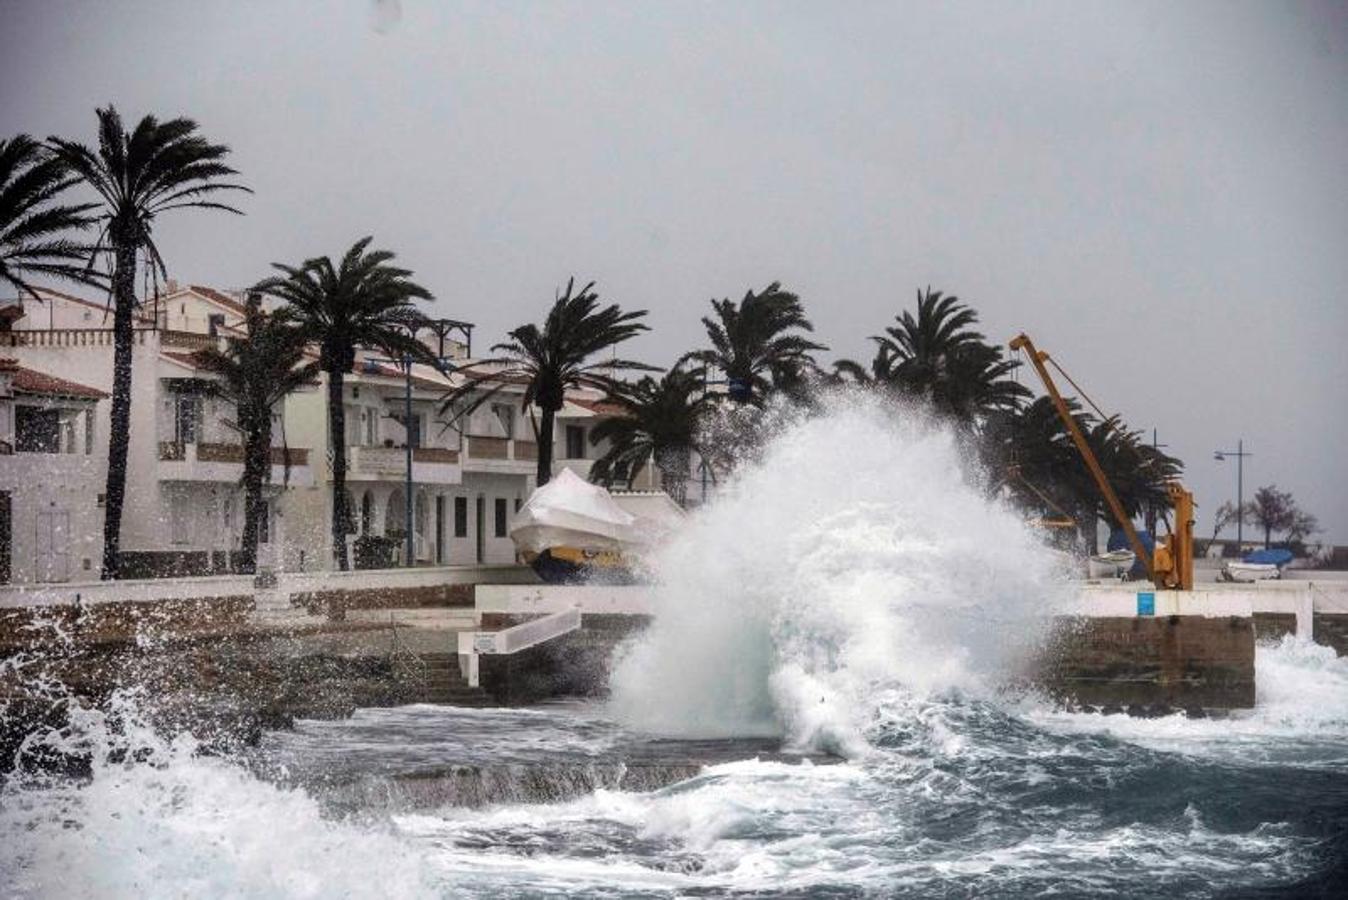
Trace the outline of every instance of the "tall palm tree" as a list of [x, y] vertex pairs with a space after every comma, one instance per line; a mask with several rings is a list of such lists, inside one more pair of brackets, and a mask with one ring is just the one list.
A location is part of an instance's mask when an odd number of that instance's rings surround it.
[[659, 469], [663, 489], [680, 504], [684, 503], [692, 453], [702, 451], [699, 442], [700, 419], [707, 405], [702, 371], [676, 365], [658, 379], [646, 376], [609, 397], [620, 410], [618, 415], [604, 420], [592, 430], [590, 440], [594, 445], [607, 440], [610, 446], [591, 468], [590, 479], [608, 487], [621, 481], [629, 487], [647, 464], [653, 464]]
[[615, 374], [625, 371], [655, 371], [655, 367], [629, 360], [615, 358], [595, 360], [595, 356], [649, 329], [638, 321], [647, 314], [644, 310], [625, 312], [615, 303], [601, 309], [593, 281], [575, 292], [573, 278], [556, 299], [541, 328], [529, 323], [508, 332], [511, 340], [494, 345], [491, 352], [501, 354], [457, 368], [466, 380], [445, 395], [442, 410], [454, 422], [467, 416], [497, 394], [509, 382], [525, 382], [523, 403], [538, 408], [537, 439], [537, 486], [545, 485], [551, 478], [555, 415], [563, 406], [566, 389], [596, 389], [617, 395], [621, 389]]
[[390, 265], [396, 254], [386, 250], [367, 251], [373, 237], [366, 237], [356, 242], [335, 266], [329, 256], [308, 259], [299, 266], [272, 264], [282, 275], [262, 280], [253, 290], [285, 301], [284, 315], [299, 326], [305, 335], [319, 345], [319, 367], [327, 376], [327, 413], [332, 472], [332, 535], [334, 559], [342, 572], [349, 568], [346, 540], [351, 519], [346, 481], [344, 378], [353, 368], [358, 347], [374, 347], [394, 358], [436, 364], [428, 348], [415, 338], [415, 332], [426, 321], [414, 301], [433, 299], [429, 291], [411, 280], [412, 270]]
[[266, 510], [262, 489], [271, 476], [272, 410], [288, 395], [313, 379], [320, 368], [317, 362], [304, 360], [307, 343], [305, 333], [282, 314], [269, 317], [262, 312], [258, 294], [250, 294], [246, 312], [246, 337], [230, 340], [224, 349], [210, 348], [195, 355], [199, 367], [218, 376], [217, 389], [220, 396], [234, 404], [236, 411], [236, 425], [242, 437], [244, 452], [243, 486], [245, 495], [244, 520], [239, 567], [244, 572], [255, 571], [261, 522]]
[[43, 276], [88, 282], [92, 276], [87, 266], [88, 248], [71, 239], [71, 234], [86, 228], [95, 220], [89, 215], [95, 204], [69, 204], [56, 202], [60, 195], [80, 180], [70, 172], [63, 160], [28, 135], [22, 134], [0, 142], [0, 283], [7, 283], [22, 296], [27, 295], [39, 299], [29, 278]]
[[795, 332], [813, 332], [813, 326], [805, 316], [799, 296], [782, 289], [780, 283], [774, 281], [759, 293], [747, 292], [740, 304], [728, 299], [710, 301], [715, 315], [702, 318], [712, 348], [688, 354], [687, 358], [722, 371], [727, 378], [730, 398], [736, 402], [759, 404], [781, 382], [794, 382], [814, 367], [812, 353], [828, 349]]
[[114, 355], [102, 570], [103, 579], [117, 578], [120, 567], [120, 528], [125, 489], [131, 391], [133, 312], [137, 304], [135, 283], [138, 261], [143, 257], [155, 280], [168, 273], [152, 235], [156, 218], [161, 213], [184, 208], [211, 209], [240, 214], [238, 209], [208, 198], [222, 191], [249, 191], [242, 185], [222, 180], [238, 173], [223, 162], [229, 152], [227, 146], [208, 143], [191, 119], [179, 118], [160, 123], [154, 116], [145, 116], [129, 134], [115, 108], [98, 109], [98, 149], [52, 136], [47, 142], [59, 159], [99, 197], [95, 219], [102, 227], [90, 254], [90, 263], [104, 260], [113, 306]]
[[[882, 335], [872, 337], [878, 346], [876, 366], [873, 379], [899, 394], [920, 399], [959, 424], [972, 425], [995, 410], [1016, 409], [1030, 393], [1009, 377], [1019, 365], [1019, 361], [1005, 358], [1000, 347], [989, 345], [975, 328], [977, 313], [954, 297], [929, 289], [919, 292], [916, 315], [906, 309]], [[838, 367], [855, 375], [860, 366], [845, 360]]]

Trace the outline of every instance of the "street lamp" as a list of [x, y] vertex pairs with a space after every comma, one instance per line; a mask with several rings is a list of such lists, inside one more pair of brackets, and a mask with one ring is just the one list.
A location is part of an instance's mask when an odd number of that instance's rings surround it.
[[1243, 543], [1243, 521], [1244, 517], [1243, 500], [1243, 458], [1254, 455], [1243, 450], [1243, 439], [1239, 439], [1237, 451], [1221, 450], [1214, 451], [1214, 460], [1221, 462], [1233, 457], [1237, 460], [1237, 538], [1238, 552]]

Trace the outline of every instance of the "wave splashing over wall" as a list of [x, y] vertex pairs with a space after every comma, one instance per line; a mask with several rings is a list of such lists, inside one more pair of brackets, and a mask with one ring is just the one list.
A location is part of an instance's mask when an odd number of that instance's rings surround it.
[[852, 754], [864, 752], [866, 724], [875, 713], [877, 693], [899, 689], [922, 696], [956, 691], [984, 693], [1012, 675], [1063, 591], [1053, 556], [1014, 512], [988, 499], [951, 432], [893, 406], [854, 398], [835, 402], [824, 414], [789, 423], [769, 440], [758, 461], [744, 466], [657, 561], [656, 620], [647, 634], [624, 652], [612, 675], [613, 709], [622, 720], [636, 727], [679, 736], [781, 732], [801, 746]]

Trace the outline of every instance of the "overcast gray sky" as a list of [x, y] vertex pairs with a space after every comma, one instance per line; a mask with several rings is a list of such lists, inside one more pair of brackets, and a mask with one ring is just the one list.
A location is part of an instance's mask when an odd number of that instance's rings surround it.
[[228, 143], [248, 185], [247, 217], [186, 213], [159, 223], [159, 241], [175, 278], [231, 288], [254, 282], [272, 261], [339, 253], [365, 233], [396, 251], [438, 297], [436, 313], [476, 321], [481, 346], [541, 313], [568, 275], [597, 280], [603, 296], [649, 311], [654, 332], [632, 349], [663, 364], [699, 342], [708, 300], [780, 280], [803, 297], [830, 354], [869, 358], [867, 340], [929, 284], [973, 303], [990, 338], [1027, 330], [1104, 405], [1159, 436], [1187, 463], [1201, 518], [1234, 493], [1234, 466], [1212, 461], [1212, 450], [1247, 441], [1246, 486], [1274, 483], [1293, 492], [1339, 542], [1348, 541], [1348, 15], [1344, 3], [456, 3], [402, 0], [378, 15], [372, 0], [318, 3], [86, 3], [9, 0], [0, 5], [0, 131], [94, 139], [94, 107], [112, 101], [126, 117], [191, 115], [210, 138]]

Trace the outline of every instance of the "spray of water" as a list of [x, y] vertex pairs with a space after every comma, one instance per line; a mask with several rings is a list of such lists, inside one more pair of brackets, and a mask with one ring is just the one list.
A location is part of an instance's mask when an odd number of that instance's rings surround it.
[[855, 397], [833, 401], [821, 414], [786, 424], [657, 559], [656, 622], [618, 660], [612, 678], [612, 708], [624, 722], [644, 730], [684, 737], [781, 733], [798, 745], [852, 755], [866, 751], [864, 736], [879, 693], [897, 690], [919, 695], [989, 690], [1010, 675], [1062, 597], [1055, 557], [1012, 511], [987, 498], [950, 432], [921, 417], [875, 400]]

